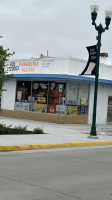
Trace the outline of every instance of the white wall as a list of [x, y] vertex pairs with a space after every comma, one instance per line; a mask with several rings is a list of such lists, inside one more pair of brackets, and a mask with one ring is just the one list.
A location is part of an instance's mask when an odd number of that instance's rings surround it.
[[[97, 105], [97, 111], [96, 120], [96, 124], [106, 124], [107, 122], [107, 117], [108, 101], [108, 96], [112, 96], [112, 86], [104, 84], [99, 84], [98, 89]], [[91, 84], [90, 94], [89, 103], [88, 121], [88, 124], [91, 124], [92, 122], [93, 107], [94, 91], [94, 84]]]
[[[10, 66], [11, 62], [12, 61], [8, 61], [6, 62], [5, 71], [9, 74], [42, 74], [62, 74], [77, 75], [81, 74], [85, 67], [87, 63], [87, 61], [79, 59], [69, 58], [45, 58], [41, 59], [37, 59], [36, 62], [38, 62], [38, 66], [31, 66], [35, 69], [32, 71], [25, 71], [22, 69], [32, 68], [30, 67], [26, 66], [19, 66], [19, 61], [16, 61], [14, 62], [17, 69]], [[27, 62], [29, 61], [31, 60], [27, 60]], [[23, 63], [24, 64], [26, 61], [23, 62]]]
[[[73, 58], [44, 58], [40, 59], [36, 59], [35, 61], [39, 63], [38, 64], [37, 66], [19, 66], [20, 61], [22, 63], [23, 61], [23, 65], [28, 62], [33, 63], [33, 60], [23, 60], [25, 61], [19, 60], [17, 61], [16, 59], [14, 62], [16, 67], [12, 67], [11, 65], [12, 61], [8, 61], [6, 62], [5, 71], [9, 74], [46, 74], [62, 74], [77, 75], [81, 74], [83, 70], [84, 70], [86, 66], [88, 61], [86, 60], [79, 59]], [[110, 65], [102, 64], [101, 62], [99, 69], [99, 78], [102, 79], [112, 80], [112, 75], [111, 77], [112, 71], [112, 66]], [[33, 71], [30, 69], [33, 68]], [[92, 76], [93, 78], [95, 77], [93, 76]]]
[[[11, 62], [12, 61], [7, 61], [5, 67], [5, 71], [9, 74], [13, 74], [11, 73], [16, 74], [66, 74], [68, 73], [69, 63], [68, 65], [69, 61], [68, 59], [60, 59], [62, 58], [58, 59], [51, 58], [47, 59], [46, 58], [42, 59], [37, 59], [36, 62], [38, 62], [38, 65], [30, 66], [19, 66], [20, 61], [16, 61], [14, 62], [16, 67], [12, 67], [10, 66]], [[26, 63], [26, 61], [25, 62], [24, 60], [23, 65]], [[27, 60], [27, 63], [29, 61], [30, 61], [32, 60]], [[33, 63], [33, 62], [34, 61], [30, 62]], [[22, 64], [22, 61], [21, 62]]]
[[12, 110], [14, 110], [15, 99], [16, 91], [16, 80], [10, 80], [7, 82], [5, 82], [3, 89], [5, 89], [7, 90], [2, 92], [1, 105], [1, 109]]
[[99, 78], [102, 79], [112, 80], [112, 65], [100, 64], [99, 71]]

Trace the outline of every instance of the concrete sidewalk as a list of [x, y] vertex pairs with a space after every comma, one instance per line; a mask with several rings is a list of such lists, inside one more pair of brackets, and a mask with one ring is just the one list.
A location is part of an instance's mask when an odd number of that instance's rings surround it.
[[39, 135], [0, 135], [0, 150], [7, 150], [11, 149], [15, 150], [20, 149], [44, 148], [51, 147], [63, 146], [82, 145], [86, 145], [107, 144], [112, 144], [112, 124], [104, 125], [97, 125], [97, 131], [98, 139], [92, 139], [88, 138], [90, 132], [91, 126], [92, 125], [72, 124], [59, 124], [43, 122], [30, 120], [22, 119], [11, 118], [0, 116], [0, 123], [6, 124], [6, 126], [11, 125], [13, 127], [21, 125], [22, 127], [27, 126], [27, 130], [32, 130], [35, 128], [41, 128], [43, 129], [45, 134]]

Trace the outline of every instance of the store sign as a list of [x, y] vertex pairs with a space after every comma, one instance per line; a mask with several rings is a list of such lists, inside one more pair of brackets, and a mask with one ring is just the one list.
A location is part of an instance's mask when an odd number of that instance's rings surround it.
[[96, 71], [96, 67], [97, 53], [97, 45], [92, 46], [86, 47], [88, 51], [89, 55], [88, 63], [87, 64], [85, 68], [81, 74], [79, 75], [95, 75]]
[[7, 66], [4, 67], [6, 67], [6, 71], [9, 72], [15, 72], [19, 70], [19, 65], [15, 62], [9, 62], [11, 63]]
[[5, 64], [5, 72], [9, 74], [24, 74], [39, 73], [43, 73], [44, 75], [45, 71], [45, 67], [49, 67], [53, 65], [53, 60], [25, 60], [27, 61], [22, 60], [20, 61], [7, 61]]
[[48, 67], [46, 68], [50, 67], [53, 61], [54, 60], [43, 60], [42, 63], [42, 67]]
[[26, 72], [34, 72], [35, 70], [35, 66], [36, 68], [39, 64], [38, 65], [38, 61], [29, 61], [25, 62], [27, 61], [15, 62], [11, 61], [7, 67], [6, 65], [7, 71], [7, 72], [11, 72], [9, 71], [14, 72], [15, 72], [19, 70], [19, 71]]
[[19, 66], [22, 68], [22, 72], [34, 72], [35, 71], [35, 67], [39, 66], [38, 65], [38, 61], [31, 61], [29, 62], [19, 62]]
[[39, 66], [38, 61], [32, 61], [26, 62], [27, 61], [23, 62], [19, 62], [19, 66], [26, 67], [27, 66], [31, 66], [29, 67], [34, 66], [38, 66], [38, 64]]

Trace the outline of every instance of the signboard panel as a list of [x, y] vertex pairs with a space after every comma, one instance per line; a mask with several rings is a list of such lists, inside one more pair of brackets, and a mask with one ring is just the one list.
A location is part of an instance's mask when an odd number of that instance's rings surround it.
[[88, 63], [87, 64], [85, 68], [81, 74], [79, 75], [95, 75], [96, 71], [96, 67], [97, 53], [97, 45], [92, 46], [86, 47], [88, 51], [89, 55]]
[[7, 72], [9, 74], [30, 74], [41, 73], [45, 73], [45, 67], [47, 71], [48, 68], [48, 70], [51, 69], [52, 66], [54, 66], [55, 62], [54, 60], [24, 60], [26, 61], [22, 60], [20, 61], [7, 61], [5, 65], [5, 72]]

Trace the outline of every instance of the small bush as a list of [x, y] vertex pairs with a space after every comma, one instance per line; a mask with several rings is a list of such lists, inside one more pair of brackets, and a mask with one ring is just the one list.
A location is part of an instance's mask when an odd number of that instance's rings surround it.
[[20, 127], [15, 127], [13, 128], [13, 132], [16, 134], [27, 134], [27, 126], [23, 127], [19, 126]]
[[39, 128], [35, 128], [32, 132], [32, 134], [44, 134], [44, 133], [43, 129]]
[[11, 128], [11, 125], [10, 125], [6, 127], [6, 125], [4, 124], [0, 124], [0, 134], [44, 134], [44, 133], [43, 129], [39, 128], [35, 128], [33, 131], [29, 131], [27, 130], [27, 126], [23, 127], [19, 126], [18, 127], [16, 126], [13, 128]]
[[4, 129], [4, 125], [2, 124], [0, 124], [0, 133], [3, 133]]
[[3, 128], [4, 126], [4, 124], [0, 124], [0, 128]]
[[9, 132], [9, 125], [7, 128], [5, 124], [0, 124], [0, 134], [8, 134]]

